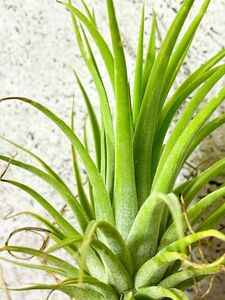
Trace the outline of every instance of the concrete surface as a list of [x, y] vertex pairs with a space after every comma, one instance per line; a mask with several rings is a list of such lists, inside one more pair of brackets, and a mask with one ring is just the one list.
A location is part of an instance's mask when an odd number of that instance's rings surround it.
[[[96, 109], [98, 109], [95, 93], [88, 74], [81, 60], [74, 38], [70, 17], [64, 8], [54, 0], [0, 0], [0, 97], [15, 95], [20, 95], [36, 99], [53, 110], [62, 118], [69, 121], [72, 100], [74, 91], [78, 100], [76, 116], [77, 133], [81, 134], [85, 114], [83, 105], [80, 100], [80, 95], [75, 85], [71, 68], [76, 67], [84, 80], [92, 96]], [[6, 136], [40, 155], [64, 177], [72, 188], [74, 183], [71, 166], [69, 144], [60, 132], [38, 112], [26, 105], [16, 102], [1, 104], [0, 115], [0, 135]], [[224, 0], [213, 0], [190, 51], [184, 67], [180, 73], [177, 85], [188, 74], [208, 58], [225, 46], [225, 20], [224, 16], [225, 6]], [[33, 226], [37, 223], [29, 217], [23, 216], [4, 220], [5, 216], [12, 212], [16, 213], [20, 211], [31, 210], [42, 212], [41, 208], [25, 194], [12, 187], [1, 184], [0, 189], [1, 200], [0, 209], [0, 236], [1, 244], [12, 230], [22, 226]], [[123, 37], [126, 48], [129, 72], [132, 76], [134, 65], [134, 57], [142, 0], [115, 0]], [[146, 0], [147, 17], [149, 21], [152, 7], [156, 10], [159, 18], [159, 26], [162, 37], [175, 14], [181, 1], [159, 0]], [[192, 159], [191, 163], [197, 165], [202, 161], [206, 161], [210, 158], [214, 159], [216, 155], [225, 155], [224, 127], [200, 146], [198, 153]], [[10, 266], [4, 264], [4, 274], [6, 282], [13, 287], [26, 283], [46, 281], [51, 279], [41, 273]], [[49, 199], [53, 200], [54, 206], [60, 209], [63, 205], [62, 199], [53, 192], [39, 180], [30, 175], [15, 168], [10, 168], [7, 174], [7, 178], [13, 178], [31, 185]], [[86, 0], [87, 3], [95, 8], [100, 27], [104, 31], [106, 27], [105, 0]], [[225, 277], [221, 275], [216, 278], [213, 290], [207, 298], [211, 300], [225, 299]], [[11, 293], [11, 300], [45, 300], [46, 292], [37, 292]], [[15, 155], [16, 149], [1, 140], [0, 145], [0, 152], [9, 155]], [[14, 237], [19, 242], [41, 243], [40, 238], [28, 235]], [[224, 253], [224, 245], [215, 241], [209, 254], [213, 256]], [[17, 158], [30, 162], [30, 158], [19, 151]], [[50, 299], [66, 299], [68, 298], [54, 293]], [[192, 13], [194, 14], [202, 1], [197, 1]], [[183, 171], [183, 176], [189, 176], [191, 171], [187, 168]], [[5, 167], [1, 162], [0, 171]], [[2, 294], [1, 299], [8, 299]], [[222, 106], [221, 111], [225, 110]], [[104, 33], [108, 36], [108, 32]]]

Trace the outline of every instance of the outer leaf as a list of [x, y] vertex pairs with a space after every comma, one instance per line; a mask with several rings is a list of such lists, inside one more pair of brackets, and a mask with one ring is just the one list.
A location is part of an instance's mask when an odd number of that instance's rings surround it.
[[150, 299], [148, 300], [155, 299], [162, 299], [166, 298], [174, 300], [182, 300], [186, 298], [181, 298], [173, 292], [170, 290], [162, 287], [156, 286], [152, 287], [146, 288], [141, 289], [136, 293], [135, 298], [139, 300], [139, 299], [141, 300]]
[[[175, 241], [169, 245], [164, 247], [160, 252], [151, 259], [144, 264], [138, 273], [136, 279], [136, 284], [139, 286], [147, 285], [152, 283], [156, 280], [157, 282], [162, 279], [167, 267], [169, 263], [176, 260], [176, 259], [180, 260], [184, 260], [186, 258], [182, 255], [176, 254], [172, 252], [184, 252], [184, 249], [190, 245], [194, 244], [200, 240], [211, 236], [225, 241], [225, 235], [215, 230], [208, 230], [189, 235], [179, 240]], [[153, 275], [150, 268], [156, 268], [158, 263], [159, 267], [159, 273], [157, 277], [153, 279]], [[217, 262], [216, 260], [215, 265], [221, 265], [224, 261], [224, 257], [221, 257]], [[203, 265], [196, 265], [195, 267], [197, 270], [201, 268], [202, 270], [208, 266]], [[144, 277], [142, 282], [141, 274]], [[190, 266], [193, 263], [189, 263]], [[177, 287], [174, 284], [173, 287]], [[144, 275], [145, 271], [147, 273]], [[162, 263], [165, 262], [165, 264]]]
[[[13, 260], [2, 257], [0, 257], [0, 260], [13, 264], [18, 266], [35, 270], [41, 270], [47, 272], [53, 273], [61, 275], [65, 277], [69, 277], [67, 271], [66, 273], [63, 269], [47, 265], [48, 264], [32, 264], [28, 263], [20, 262], [17, 260]], [[75, 275], [74, 273], [73, 277]]]
[[162, 279], [164, 275], [166, 270], [171, 263], [176, 261], [178, 260], [183, 261], [187, 260], [187, 256], [185, 254], [170, 252], [171, 253], [166, 253], [159, 256], [155, 256], [144, 264], [138, 271], [135, 277], [135, 285], [136, 289], [142, 288], [143, 287], [157, 285]]
[[58, 267], [62, 270], [67, 273], [69, 277], [78, 275], [77, 274], [77, 268], [76, 268], [70, 264], [62, 260], [57, 257], [50, 255], [41, 251], [30, 248], [25, 247], [13, 246], [7, 246], [0, 248], [0, 252], [5, 251], [15, 252], [20, 253], [31, 255], [42, 259], [50, 264], [54, 265]]
[[[67, 237], [66, 236], [57, 226], [58, 225], [53, 224], [48, 220], [47, 219], [42, 217], [37, 214], [28, 211], [24, 211], [17, 214], [16, 215], [16, 216], [24, 214], [30, 216], [34, 218], [44, 225], [45, 227], [51, 231], [51, 237], [55, 242], [59, 242]], [[78, 264], [79, 264], [80, 258], [77, 253], [77, 247], [76, 247], [73, 245], [69, 247], [65, 247], [65, 249], [72, 257], [77, 263]]]
[[132, 262], [130, 253], [122, 237], [118, 231], [112, 226], [108, 223], [104, 221], [93, 221], [89, 223], [89, 224], [84, 236], [84, 241], [85, 247], [88, 247], [91, 242], [93, 237], [97, 230], [97, 234], [99, 235], [101, 234], [102, 239], [104, 243], [114, 254], [126, 268], [129, 272], [131, 275], [133, 272], [133, 262]]
[[69, 286], [71, 285], [61, 287], [60, 285], [57, 286], [53, 285], [41, 284], [35, 284], [37, 285], [27, 286], [29, 287], [9, 289], [11, 291], [20, 291], [39, 290], [49, 290], [51, 294], [52, 292], [53, 294], [54, 290], [60, 291], [64, 293], [73, 298], [76, 297], [76, 300], [81, 300], [85, 299], [90, 300], [105, 300], [104, 296], [101, 294], [89, 289], [77, 286]]
[[225, 235], [216, 230], [210, 229], [212, 230], [208, 230], [200, 232], [195, 233], [187, 236], [181, 239], [176, 241], [169, 245], [163, 248], [157, 255], [160, 255], [162, 252], [162, 254], [166, 252], [183, 251], [184, 248], [189, 246], [189, 245], [193, 244], [202, 239], [210, 237], [214, 237], [223, 241], [225, 241]]
[[[118, 296], [114, 289], [108, 285], [91, 277], [87, 276], [84, 278], [84, 282], [82, 284], [82, 288], [94, 291], [104, 296], [104, 299], [117, 300], [118, 300]], [[62, 287], [76, 286], [79, 287], [79, 278], [76, 278], [72, 279], [68, 279], [64, 281], [61, 283]]]
[[[80, 202], [83, 208], [90, 220], [94, 219], [94, 213], [93, 208], [89, 202], [86, 194], [84, 188], [81, 176], [79, 165], [77, 159], [75, 147], [72, 144], [71, 147], [73, 163], [73, 168], [74, 170], [77, 187], [78, 194]], [[71, 115], [71, 128], [74, 132], [74, 101], [73, 103], [73, 107]]]
[[212, 179], [219, 175], [225, 168], [225, 158], [223, 158], [213, 164], [204, 171], [189, 183], [182, 193], [183, 197], [184, 197], [186, 206], [188, 207], [191, 202], [201, 189]]
[[101, 135], [100, 128], [98, 122], [97, 117], [95, 113], [90, 100], [85, 89], [80, 80], [77, 74], [75, 73], [76, 78], [81, 91], [83, 95], [84, 100], [88, 111], [88, 116], [89, 116], [92, 129], [93, 138], [95, 147], [96, 159], [98, 168], [100, 171], [101, 159]]
[[[220, 198], [225, 196], [225, 188], [223, 187], [211, 193], [202, 199], [197, 203], [187, 210], [187, 216], [190, 223], [190, 224], [194, 225], [198, 222], [199, 222], [201, 216], [205, 213], [206, 213], [210, 206]], [[212, 213], [210, 217], [198, 227], [198, 231], [204, 230], [212, 228], [219, 219], [223, 216], [224, 206], [225, 205], [221, 204], [218, 209], [216, 209], [215, 213]], [[172, 224], [167, 230], [162, 239], [160, 245], [160, 249], [173, 242], [176, 240], [176, 232], [174, 224]], [[187, 229], [187, 225], [184, 219], [183, 221], [183, 226]], [[215, 221], [212, 224], [210, 221], [210, 219]], [[205, 227], [203, 224], [207, 224], [208, 222], [208, 226]], [[209, 226], [210, 223], [213, 226]]]
[[70, 207], [79, 224], [81, 228], [81, 229], [85, 230], [86, 226], [87, 226], [88, 220], [83, 210], [80, 206], [76, 199], [69, 189], [60, 182], [55, 179], [55, 178], [51, 176], [39, 169], [31, 165], [22, 162], [17, 160], [12, 160], [8, 157], [7, 157], [0, 155], [0, 160], [2, 160], [8, 162], [10, 161], [11, 164], [34, 174], [43, 180], [55, 189], [63, 198]]
[[[210, 263], [207, 267], [207, 265], [203, 266], [199, 266], [199, 269], [195, 269], [193, 268], [184, 270], [174, 274], [166, 278], [162, 281], [161, 281], [159, 285], [166, 288], [170, 288], [174, 287], [181, 288], [184, 284], [185, 288], [186, 288], [193, 285], [193, 278], [197, 279], [195, 280], [201, 279], [209, 275], [212, 275], [217, 273], [221, 271], [221, 264], [210, 266]], [[186, 284], [187, 281], [189, 281], [189, 285]]]
[[3, 182], [6, 182], [19, 188], [27, 193], [39, 203], [52, 217], [57, 223], [64, 232], [65, 234], [69, 235], [74, 234], [80, 236], [80, 235], [76, 230], [60, 213], [45, 199], [38, 193], [34, 190], [27, 186], [21, 183], [15, 181], [9, 180], [2, 180], [4, 179], [0, 180]]
[[108, 280], [108, 283], [120, 294], [132, 288], [133, 284], [132, 280], [129, 274], [125, 268], [116, 257], [109, 248], [108, 249], [105, 245], [98, 241], [93, 241], [93, 246], [99, 255], [104, 265], [106, 272]]
[[46, 163], [38, 156], [36, 154], [29, 150], [12, 141], [1, 136], [0, 135], [0, 139], [1, 139], [9, 143], [26, 153], [36, 160], [46, 171], [49, 175], [51, 175], [57, 179], [59, 181], [65, 185], [65, 184], [61, 177]]
[[[196, 223], [200, 218], [203, 213], [207, 211], [214, 202], [222, 197], [224, 197], [225, 195], [225, 187], [222, 187], [209, 194], [206, 196], [196, 204], [189, 209], [188, 210], [188, 217], [192, 223]], [[211, 226], [210, 228], [212, 228]]]
[[[160, 172], [158, 179], [156, 176], [155, 182], [153, 188], [154, 191], [169, 192], [173, 186], [175, 182], [177, 176], [184, 162], [185, 156], [189, 149], [191, 142], [199, 132], [200, 128], [204, 125], [207, 120], [213, 113], [216, 109], [223, 101], [225, 97], [225, 87], [219, 92], [218, 96], [211, 100], [194, 118], [183, 131], [182, 135], [176, 135], [177, 139], [176, 143], [167, 158], [165, 163], [164, 160], [164, 165], [161, 170], [159, 165], [159, 174]], [[167, 174], [166, 178], [161, 174]], [[177, 125], [183, 127], [183, 124], [179, 123], [181, 124]], [[164, 158], [162, 158], [163, 163]]]
[[156, 134], [157, 140], [161, 138], [161, 143], [162, 143], [170, 123], [172, 120], [179, 107], [186, 98], [198, 87], [206, 80], [216, 71], [218, 67], [211, 69], [220, 61], [224, 58], [225, 54], [225, 49], [224, 49], [214, 56], [201, 66], [185, 80], [183, 84], [178, 88], [172, 97], [168, 100], [163, 109], [160, 123], [161, 123], [158, 132], [160, 135], [163, 131], [163, 138], [157, 135]]
[[[83, 267], [81, 259], [77, 260], [79, 266], [83, 268], [82, 271], [83, 272], [87, 270], [91, 275], [92, 276], [102, 281], [106, 282], [107, 280], [105, 274], [105, 269], [99, 257], [92, 248], [89, 248], [86, 254], [86, 265], [84, 266]], [[82, 243], [82, 239], [77, 237], [76, 235], [74, 236], [70, 236], [63, 239], [62, 239], [47, 249], [46, 253], [52, 253], [58, 250], [73, 246], [75, 246], [80, 249]], [[79, 268], [79, 275], [81, 270]]]
[[112, 288], [111, 288], [107, 285], [93, 278], [87, 276], [84, 278], [84, 282], [81, 287], [79, 284], [78, 277], [76, 277], [72, 279], [68, 279], [63, 281], [58, 285], [54, 286], [55, 285], [36, 285], [32, 286], [22, 289], [13, 289], [16, 290], [27, 290], [40, 289], [55, 290], [59, 290], [67, 294], [72, 297], [76, 297], [77, 300], [81, 300], [85, 299], [90, 300], [103, 300], [107, 299], [114, 300], [118, 300], [118, 296]]
[[166, 102], [165, 106], [162, 111], [156, 136], [154, 143], [154, 170], [156, 169], [159, 159], [161, 155], [162, 147], [163, 142], [167, 133], [172, 120], [177, 112], [179, 108], [182, 104], [198, 87], [212, 76], [216, 71], [217, 73], [219, 66], [201, 74], [197, 75], [197, 71], [192, 74], [176, 91], [172, 97]]
[[115, 83], [116, 105], [116, 146], [115, 169], [115, 176], [114, 203], [115, 209], [116, 225], [123, 237], [126, 238], [132, 225], [137, 212], [137, 202], [136, 195], [134, 171], [133, 152], [131, 118], [131, 108], [129, 87], [127, 75], [127, 71], [124, 53], [118, 26], [115, 13], [114, 5], [112, 0], [107, 0], [108, 14], [113, 48], [114, 52], [115, 72]]
[[150, 258], [155, 255], [156, 250], [158, 242], [159, 234], [159, 229], [160, 225], [158, 221], [161, 216], [163, 212], [164, 202], [168, 206], [173, 214], [177, 226], [177, 230], [178, 236], [182, 236], [182, 229], [183, 227], [179, 216], [181, 215], [179, 202], [176, 196], [172, 194], [167, 195], [159, 193], [153, 193], [142, 206], [135, 220], [127, 240], [127, 244], [136, 265], [137, 269], [146, 261]]
[[[130, 276], [125, 268], [118, 259], [109, 248], [99, 241], [93, 239], [92, 244], [93, 248], [94, 248], [100, 257], [104, 265], [107, 276], [108, 283], [115, 288], [115, 290], [121, 293], [125, 290], [129, 290], [132, 286], [132, 281]], [[48, 251], [52, 252], [62, 248], [66, 245], [68, 246], [69, 245], [75, 242], [76, 238], [72, 237], [66, 239], [60, 243], [57, 244], [51, 247]]]
[[[64, 133], [70, 141], [75, 147], [81, 158], [85, 166], [90, 180], [92, 184], [93, 189], [95, 198], [95, 210], [97, 219], [106, 220], [110, 223], [114, 223], [114, 218], [112, 213], [110, 200], [101, 177], [96, 167], [88, 153], [78, 138], [65, 122], [64, 122], [52, 112], [42, 105], [36, 102], [26, 98], [17, 97], [17, 99], [22, 101], [31, 105], [40, 111], [44, 114], [56, 124]], [[16, 98], [7, 98], [6, 100], [14, 99]], [[4, 100], [0, 100], [0, 102], [5, 101]]]
[[[184, 111], [180, 117], [163, 151], [163, 153], [160, 159], [156, 174], [154, 180], [154, 184], [155, 184], [158, 178], [159, 174], [161, 174], [161, 172], [166, 161], [172, 151], [172, 150], [175, 149], [176, 142], [178, 146], [179, 145], [178, 141], [178, 137], [181, 136], [193, 116], [195, 114], [196, 110], [204, 98], [218, 81], [224, 76], [225, 72], [225, 65], [222, 65], [217, 71], [217, 72], [210, 77], [206, 82], [197, 92], [186, 107]], [[197, 136], [199, 129], [196, 133]], [[190, 124], [189, 127], [190, 129]]]
[[190, 145], [189, 151], [187, 155], [187, 159], [191, 154], [203, 140], [207, 137], [217, 129], [224, 125], [225, 121], [225, 114], [222, 114], [222, 115], [209, 122], [200, 130], [197, 136], [193, 141], [191, 147]]
[[182, 290], [173, 288], [172, 290], [171, 288], [171, 292], [172, 292], [179, 297], [181, 298], [179, 299], [185, 300], [189, 300], [189, 298]]
[[[196, 229], [200, 231], [202, 230], [206, 230], [212, 228], [224, 217], [225, 209], [225, 204], [223, 203], [220, 207], [207, 218], [207, 219]], [[225, 194], [225, 192], [224, 194], [223, 197]]]

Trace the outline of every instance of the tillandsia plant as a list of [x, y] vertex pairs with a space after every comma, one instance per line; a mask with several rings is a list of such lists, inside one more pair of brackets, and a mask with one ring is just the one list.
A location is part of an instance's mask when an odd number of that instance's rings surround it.
[[[49, 201], [36, 191], [22, 182], [6, 179], [6, 171], [1, 175], [1, 184], [7, 183], [17, 187], [30, 195], [45, 209], [51, 219], [45, 218], [32, 212], [26, 213], [42, 222], [42, 228], [29, 228], [36, 233], [45, 232], [54, 243], [39, 250], [25, 246], [13, 246], [7, 241], [0, 251], [16, 254], [21, 253], [37, 257], [43, 263], [33, 264], [4, 257], [0, 258], [21, 266], [54, 273], [60, 281], [56, 285], [38, 284], [16, 290], [48, 289], [51, 293], [55, 290], [62, 291], [75, 300], [85, 300], [188, 299], [185, 290], [205, 278], [224, 270], [225, 255], [212, 262], [207, 262], [200, 240], [207, 238], [215, 238], [225, 241], [225, 235], [213, 228], [225, 214], [225, 203], [221, 200], [225, 195], [224, 184], [195, 203], [197, 195], [211, 179], [222, 173], [225, 167], [225, 158], [219, 160], [193, 178], [178, 185], [177, 179], [184, 165], [192, 153], [204, 139], [225, 122], [225, 115], [210, 118], [225, 99], [225, 86], [206, 103], [205, 98], [225, 75], [225, 64], [221, 62], [225, 55], [224, 49], [203, 64], [193, 73], [174, 91], [172, 88], [196, 33], [211, 0], [202, 1], [202, 6], [187, 28], [183, 31], [184, 24], [194, 4], [195, 0], [184, 0], [158, 50], [156, 46], [157, 32], [157, 15], [153, 13], [148, 46], [145, 54], [144, 45], [145, 9], [143, 8], [141, 20], [133, 88], [131, 89], [128, 79], [125, 55], [115, 11], [113, 0], [106, 0], [112, 49], [99, 31], [95, 16], [85, 2], [81, 0], [84, 11], [79, 9], [69, 1], [62, 2], [71, 14], [78, 45], [83, 58], [92, 77], [99, 97], [101, 120], [97, 116], [87, 91], [76, 72], [75, 76], [85, 102], [92, 131], [95, 159], [90, 155], [86, 130], [84, 141], [80, 140], [74, 131], [74, 115], [73, 110], [70, 126], [47, 108], [39, 103], [23, 97], [9, 97], [1, 100], [1, 106], [7, 101], [18, 100], [28, 104], [41, 112], [58, 126], [70, 141], [77, 188], [77, 197], [59, 175], [41, 158], [29, 150], [7, 139], [7, 141], [28, 154], [40, 164], [40, 168], [0, 154], [0, 159], [10, 165], [26, 170], [40, 178], [62, 196], [78, 224], [76, 229], [54, 206], [54, 200]], [[99, 62], [93, 51], [93, 42], [99, 51], [109, 76], [115, 100], [115, 118], [112, 117], [112, 108], [109, 103], [109, 90], [101, 74]], [[81, 168], [78, 162], [78, 154], [87, 173], [89, 190], [88, 192], [81, 178]], [[62, 248], [71, 256], [72, 261], [66, 261], [53, 253]], [[197, 263], [191, 258], [194, 247], [201, 253], [202, 263]], [[172, 130], [170, 126], [178, 112], [179, 116]], [[210, 216], [203, 218], [209, 208], [212, 209]], [[16, 233], [28, 229], [24, 228], [16, 230]]]

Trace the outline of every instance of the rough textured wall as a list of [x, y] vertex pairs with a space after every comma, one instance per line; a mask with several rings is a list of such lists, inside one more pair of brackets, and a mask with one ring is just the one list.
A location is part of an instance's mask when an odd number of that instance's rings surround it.
[[[0, 0], [0, 97], [12, 95], [23, 95], [37, 100], [51, 108], [61, 117], [68, 121], [70, 116], [70, 112], [74, 89], [79, 103], [76, 114], [76, 126], [80, 134], [85, 115], [83, 106], [79, 100], [80, 94], [76, 90], [71, 69], [76, 66], [87, 84], [97, 109], [98, 105], [94, 91], [86, 70], [83, 65], [75, 43], [70, 17], [63, 7], [54, 0]], [[43, 156], [72, 186], [73, 180], [71, 168], [69, 144], [60, 132], [38, 112], [28, 106], [15, 102], [1, 104], [0, 115], [0, 134], [13, 140]], [[213, 0], [208, 12], [200, 28], [178, 80], [177, 84], [188, 74], [198, 66], [207, 58], [213, 55], [225, 45], [225, 20], [224, 16], [225, 6], [224, 0]], [[33, 226], [37, 223], [30, 218], [25, 216], [3, 220], [8, 213], [32, 209], [38, 212], [42, 212], [39, 206], [27, 196], [16, 189], [0, 184], [1, 201], [0, 210], [0, 235], [1, 243], [10, 232], [16, 228], [23, 226]], [[128, 63], [130, 74], [132, 74], [134, 66], [134, 56], [142, 1], [116, 0], [115, 2], [127, 51]], [[176, 13], [181, 1], [159, 0], [147, 0], [146, 4], [149, 20], [152, 7], [158, 12], [160, 32], [163, 36], [167, 27]], [[15, 178], [31, 185], [45, 196], [53, 201], [55, 206], [59, 208], [63, 206], [62, 200], [39, 180], [30, 175], [15, 168], [10, 168], [7, 174], [8, 178]], [[198, 161], [204, 161], [217, 155], [224, 154], [225, 144], [223, 137], [223, 130], [219, 130], [216, 135], [205, 142], [193, 159], [192, 163], [196, 165]], [[33, 272], [15, 267], [4, 265], [5, 278], [10, 286], [17, 286], [25, 282], [37, 282], [43, 280], [43, 275], [38, 272]], [[102, 31], [106, 28], [105, 1], [90, 0], [86, 3], [95, 7]], [[44, 292], [26, 292], [22, 294], [11, 294], [12, 300], [38, 300], [45, 299]], [[225, 280], [220, 275], [215, 282], [215, 287], [208, 298], [212, 300], [225, 298], [225, 294], [221, 294]], [[0, 146], [0, 152], [11, 156], [17, 152], [14, 148], [1, 141]], [[41, 242], [38, 237], [25, 235], [19, 240], [26, 241]], [[212, 247], [215, 253], [225, 247], [220, 243], [216, 242]], [[29, 158], [20, 152], [16, 158], [22, 158], [29, 162]], [[202, 1], [196, 1], [194, 13]], [[184, 176], [189, 176], [190, 169], [184, 171]], [[59, 295], [52, 295], [52, 299], [58, 299]], [[5, 167], [0, 163], [0, 171]], [[65, 299], [61, 295], [59, 299]]]

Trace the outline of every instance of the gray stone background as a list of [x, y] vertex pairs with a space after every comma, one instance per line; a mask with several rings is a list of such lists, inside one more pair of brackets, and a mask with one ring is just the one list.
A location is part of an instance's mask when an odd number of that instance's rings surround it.
[[[94, 90], [88, 74], [82, 62], [75, 42], [74, 35], [69, 15], [63, 7], [54, 0], [0, 0], [0, 97], [15, 95], [21, 95], [36, 99], [50, 108], [65, 120], [69, 122], [72, 99], [75, 91], [77, 101], [76, 120], [77, 132], [81, 133], [85, 111], [75, 84], [71, 68], [76, 67], [88, 88], [93, 100], [96, 110], [98, 110], [98, 104]], [[0, 134], [17, 142], [40, 155], [66, 179], [73, 188], [73, 179], [70, 156], [70, 148], [69, 144], [62, 134], [48, 121], [39, 113], [30, 107], [19, 102], [3, 103], [0, 108]], [[188, 74], [208, 58], [225, 46], [225, 0], [212, 0], [211, 5], [197, 35], [184, 66], [180, 72], [177, 84]], [[33, 226], [38, 223], [28, 217], [20, 216], [4, 220], [9, 213], [29, 210], [33, 210], [39, 213], [43, 213], [42, 209], [25, 194], [12, 187], [0, 184], [0, 236], [1, 244], [12, 230], [22, 226]], [[142, 0], [115, 0], [128, 60], [129, 73], [132, 77], [134, 66], [134, 58]], [[152, 7], [156, 10], [159, 20], [159, 26], [162, 37], [176, 12], [181, 1], [159, 0], [146, 0], [147, 24], [149, 24]], [[198, 151], [190, 162], [196, 166], [202, 161], [207, 161], [225, 153], [225, 142], [223, 136], [223, 128], [201, 145]], [[9, 286], [20, 286], [24, 283], [39, 282], [52, 279], [40, 273], [3, 264], [5, 279]], [[15, 168], [9, 168], [7, 177], [23, 181], [39, 191], [46, 197], [53, 200], [56, 207], [60, 209], [63, 205], [62, 200], [39, 180], [30, 175]], [[87, 0], [87, 4], [95, 8], [101, 30], [104, 32], [106, 27], [105, 1]], [[213, 289], [207, 299], [225, 299], [225, 278], [221, 275], [216, 278]], [[37, 292], [10, 293], [11, 299], [16, 300], [45, 300], [46, 292]], [[13, 239], [20, 243], [32, 244], [41, 242], [39, 238], [27, 234]], [[11, 156], [16, 153], [15, 148], [0, 140], [0, 152]], [[215, 256], [224, 253], [224, 245], [216, 241], [212, 245], [211, 255]], [[19, 152], [16, 158], [31, 162], [27, 156]], [[197, 0], [191, 15], [194, 15], [202, 1]], [[68, 299], [56, 293], [50, 299]], [[183, 173], [184, 178], [189, 176], [191, 171], [187, 168]], [[7, 299], [5, 295], [0, 293], [0, 299]], [[0, 172], [4, 169], [4, 165], [0, 163]]]

